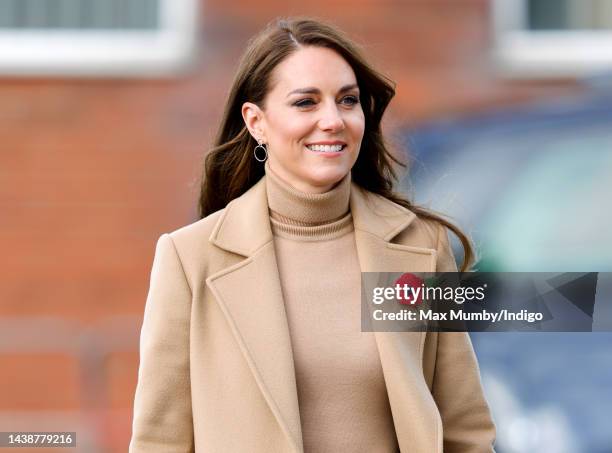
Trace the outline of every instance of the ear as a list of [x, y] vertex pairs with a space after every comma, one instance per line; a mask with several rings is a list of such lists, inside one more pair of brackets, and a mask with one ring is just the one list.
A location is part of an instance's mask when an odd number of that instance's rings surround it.
[[259, 142], [266, 143], [265, 130], [265, 118], [264, 113], [256, 104], [249, 102], [245, 102], [242, 106], [241, 113], [246, 126], [253, 138]]

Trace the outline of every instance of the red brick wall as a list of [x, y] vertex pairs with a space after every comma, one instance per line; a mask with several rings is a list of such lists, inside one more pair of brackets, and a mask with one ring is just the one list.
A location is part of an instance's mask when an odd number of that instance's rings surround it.
[[131, 407], [138, 363], [138, 337], [156, 237], [196, 219], [197, 180], [202, 153], [215, 129], [234, 67], [248, 37], [276, 15], [307, 14], [334, 21], [364, 46], [373, 63], [397, 82], [397, 96], [386, 119], [389, 129], [439, 116], [461, 113], [552, 95], [573, 88], [572, 81], [511, 82], [498, 79], [489, 63], [488, 0], [351, 0], [292, 2], [233, 0], [203, 2], [199, 57], [194, 71], [185, 77], [165, 80], [43, 79], [4, 78], [0, 80], [0, 239], [2, 254], [0, 261], [0, 425], [4, 429], [79, 429], [81, 444], [100, 445], [100, 451], [125, 451], [130, 434]]

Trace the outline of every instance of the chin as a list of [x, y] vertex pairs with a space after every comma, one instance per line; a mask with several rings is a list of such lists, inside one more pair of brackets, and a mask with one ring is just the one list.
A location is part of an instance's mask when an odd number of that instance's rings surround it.
[[335, 185], [343, 179], [349, 171], [351, 170], [343, 167], [337, 167], [335, 168], [328, 168], [320, 169], [315, 172], [311, 172], [309, 173], [311, 183], [313, 186], [322, 187], [331, 186]]

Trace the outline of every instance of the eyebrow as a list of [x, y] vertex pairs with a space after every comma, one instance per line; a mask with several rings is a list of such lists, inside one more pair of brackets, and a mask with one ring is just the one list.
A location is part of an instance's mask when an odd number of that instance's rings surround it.
[[[307, 88], [302, 88], [294, 90], [287, 94], [287, 98], [288, 97], [293, 94], [320, 94], [321, 92], [318, 88], [312, 87], [305, 87]], [[338, 93], [340, 94], [355, 88], [359, 88], [357, 84], [350, 84], [344, 86], [340, 89]]]

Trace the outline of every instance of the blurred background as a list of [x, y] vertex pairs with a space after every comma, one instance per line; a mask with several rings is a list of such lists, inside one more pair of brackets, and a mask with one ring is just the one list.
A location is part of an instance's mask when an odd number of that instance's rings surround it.
[[[399, 152], [411, 154], [410, 172], [400, 187], [423, 205], [450, 214], [474, 239], [481, 257], [480, 271], [612, 271], [612, 0], [346, 0], [298, 2], [289, 1], [151, 0], [0, 0], [0, 431], [78, 431], [78, 452], [126, 452], [131, 432], [131, 413], [138, 366], [138, 340], [155, 243], [159, 235], [197, 220], [196, 205], [201, 161], [219, 122], [231, 78], [248, 38], [277, 16], [310, 15], [336, 23], [362, 46], [374, 65], [397, 82], [397, 94], [385, 117], [385, 129]], [[612, 402], [612, 334], [473, 333], [487, 395], [498, 427], [497, 452], [612, 453], [612, 435], [608, 418]]]

